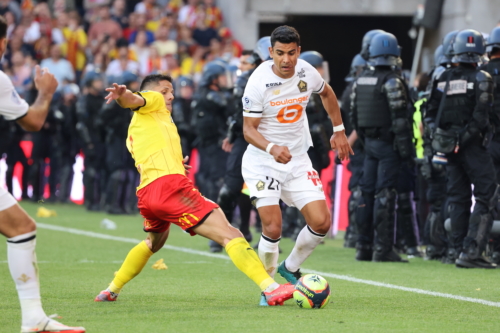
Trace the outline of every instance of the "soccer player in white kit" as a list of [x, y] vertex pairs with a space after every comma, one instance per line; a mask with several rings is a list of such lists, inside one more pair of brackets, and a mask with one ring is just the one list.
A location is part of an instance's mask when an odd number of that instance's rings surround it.
[[[242, 174], [262, 220], [262, 235], [259, 242], [258, 253], [267, 271], [272, 277], [277, 270], [288, 282], [295, 283], [301, 277], [299, 268], [325, 236], [330, 226], [330, 214], [326, 204], [325, 196], [319, 175], [313, 168], [307, 152], [312, 143], [305, 112], [306, 106], [312, 93], [320, 94], [324, 106], [332, 121], [334, 133], [330, 141], [332, 148], [337, 150], [341, 160], [348, 159], [349, 153], [354, 154], [346, 139], [338, 102], [334, 92], [314, 67], [299, 58], [300, 50], [300, 36], [294, 28], [287, 26], [280, 26], [272, 32], [270, 53], [273, 59], [262, 63], [250, 77], [243, 96], [244, 133], [245, 139], [250, 143], [244, 155], [242, 163]], [[280, 198], [288, 205], [297, 207], [304, 215], [307, 225], [298, 235], [295, 246], [288, 258], [278, 266], [279, 246], [282, 228], [282, 218], [279, 202]], [[261, 305], [266, 305], [265, 300], [261, 298]]]
[[[15, 198], [0, 186], [0, 233], [7, 237], [7, 252], [9, 269], [17, 289], [22, 311], [22, 320], [21, 333], [28, 332], [54, 332], [77, 333], [85, 332], [84, 327], [69, 327], [47, 317], [41, 305], [40, 291], [35, 251], [36, 239], [36, 225], [34, 221], [19, 205]], [[39, 94], [36, 100], [31, 107], [18, 95], [11, 81], [4, 72], [0, 70], [0, 115], [10, 121], [16, 121], [24, 129], [28, 131], [38, 131], [42, 128], [49, 110], [49, 106], [57, 86], [57, 82], [53, 75], [36, 65], [34, 82]], [[0, 59], [6, 50], [7, 42], [6, 34], [7, 26], [5, 18], [0, 15]]]

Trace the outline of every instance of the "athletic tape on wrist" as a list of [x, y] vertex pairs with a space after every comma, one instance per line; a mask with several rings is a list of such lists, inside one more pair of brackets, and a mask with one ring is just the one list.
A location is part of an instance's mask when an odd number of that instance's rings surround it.
[[345, 128], [343, 124], [339, 124], [341, 125], [335, 126], [333, 127], [333, 131], [334, 133], [340, 131], [344, 130]]
[[266, 151], [269, 155], [270, 153], [271, 148], [276, 144], [273, 143], [269, 143], [266, 148]]

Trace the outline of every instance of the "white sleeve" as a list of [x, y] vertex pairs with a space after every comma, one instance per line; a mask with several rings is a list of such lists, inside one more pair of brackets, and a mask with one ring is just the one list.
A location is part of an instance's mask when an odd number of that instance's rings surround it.
[[310, 71], [310, 78], [311, 76], [310, 82], [313, 92], [317, 94], [322, 92], [325, 86], [326, 85], [324, 80], [321, 76], [320, 74], [313, 66], [309, 65]]
[[261, 118], [264, 108], [263, 94], [259, 91], [258, 86], [251, 76], [245, 88], [244, 94], [242, 98], [243, 112], [243, 117], [248, 117]]
[[6, 120], [11, 121], [19, 119], [23, 117], [27, 114], [29, 107], [28, 103], [19, 96], [10, 80], [4, 73], [0, 73], [0, 115], [4, 117]]

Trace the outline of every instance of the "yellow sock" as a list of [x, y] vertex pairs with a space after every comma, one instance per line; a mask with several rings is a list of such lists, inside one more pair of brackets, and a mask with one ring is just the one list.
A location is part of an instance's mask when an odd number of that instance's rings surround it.
[[240, 270], [258, 285], [262, 292], [275, 282], [266, 271], [258, 256], [243, 236], [232, 240], [226, 245], [225, 249], [231, 259], [237, 268]]
[[137, 245], [130, 251], [111, 284], [108, 289], [115, 293], [119, 293], [125, 284], [127, 283], [142, 271], [143, 268], [153, 253], [149, 248], [143, 240], [142, 242]]

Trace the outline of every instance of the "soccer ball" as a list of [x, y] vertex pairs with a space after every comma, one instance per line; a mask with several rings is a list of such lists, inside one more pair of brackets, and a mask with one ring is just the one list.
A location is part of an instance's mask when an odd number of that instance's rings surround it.
[[324, 278], [319, 275], [315, 274], [307, 274], [300, 278], [295, 287], [296, 290], [293, 293], [293, 297], [297, 304], [301, 308], [319, 308], [319, 309], [323, 308], [327, 305], [330, 298], [330, 290], [328, 282]]

